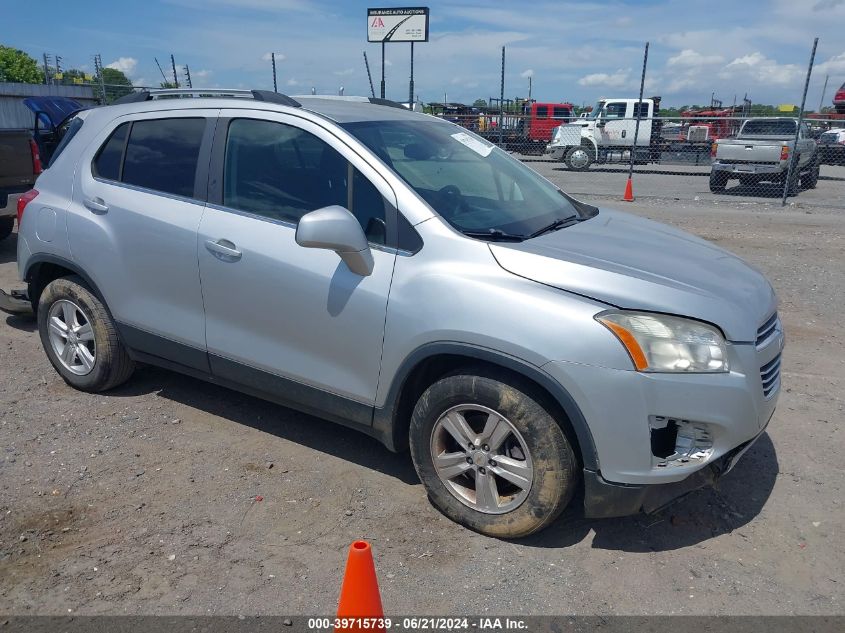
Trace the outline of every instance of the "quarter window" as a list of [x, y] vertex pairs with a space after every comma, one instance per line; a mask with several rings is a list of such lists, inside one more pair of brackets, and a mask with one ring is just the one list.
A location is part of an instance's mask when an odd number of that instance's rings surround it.
[[110, 180], [119, 181], [120, 177], [120, 171], [124, 149], [130, 123], [124, 123], [114, 130], [109, 138], [99, 151], [93, 164], [93, 172], [95, 176]]
[[537, 106], [536, 111], [536, 117], [539, 119], [543, 119], [548, 118], [548, 106]]
[[282, 123], [249, 119], [234, 119], [229, 126], [225, 152], [222, 205], [272, 219], [296, 223], [306, 213], [329, 205], [338, 205], [349, 209], [358, 220], [370, 241], [379, 244], [386, 243], [385, 218], [386, 202], [374, 185], [355, 169], [336, 150], [309, 132]]
[[192, 197], [194, 193], [195, 177], [202, 139], [205, 128], [205, 118], [177, 118], [134, 121], [132, 127], [126, 149], [121, 181], [130, 184], [166, 193], [188, 197]]

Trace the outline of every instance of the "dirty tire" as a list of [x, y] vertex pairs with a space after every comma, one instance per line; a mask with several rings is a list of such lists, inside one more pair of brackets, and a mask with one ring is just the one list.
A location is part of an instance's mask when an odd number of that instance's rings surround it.
[[725, 172], [713, 170], [710, 174], [709, 181], [709, 188], [711, 192], [715, 193], [724, 191], [728, 181], [728, 176]]
[[12, 232], [14, 227], [15, 216], [8, 216], [6, 217], [0, 217], [0, 240], [7, 238]]
[[801, 187], [805, 189], [809, 189], [816, 188], [820, 174], [820, 163], [818, 158], [816, 158], [811, 168], [800, 177]]
[[[542, 396], [536, 395], [532, 386], [506, 373], [477, 368], [443, 378], [430, 386], [419, 399], [413, 412], [410, 428], [410, 448], [416, 470], [434, 506], [450, 519], [482, 534], [502, 538], [517, 538], [527, 536], [548, 526], [570, 502], [576, 487], [578, 472], [576, 455], [560, 424], [540, 403]], [[476, 404], [493, 410], [511, 422], [527, 445], [533, 467], [533, 478], [529, 493], [522, 503], [507, 513], [490, 515], [463, 504], [442, 481], [435, 470], [431, 447], [431, 438], [438, 420], [445, 411], [462, 404]]]
[[[77, 276], [70, 276], [54, 280], [45, 287], [39, 298], [37, 314], [38, 328], [42, 344], [49, 359], [56, 370], [68, 384], [77, 389], [89, 392], [102, 392], [120, 385], [130, 378], [134, 370], [134, 363], [119, 340], [113, 319], [103, 304], [86, 286], [83, 280]], [[93, 367], [87, 375], [77, 375], [66, 369], [58, 359], [49, 338], [48, 327], [48, 314], [52, 305], [59, 300], [68, 300], [76, 304], [84, 310], [85, 314], [90, 316], [90, 322], [93, 330], [96, 353]]]

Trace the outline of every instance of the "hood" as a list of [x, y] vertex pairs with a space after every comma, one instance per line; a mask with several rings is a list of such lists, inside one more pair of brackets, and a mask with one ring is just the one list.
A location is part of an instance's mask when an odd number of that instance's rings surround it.
[[758, 327], [776, 310], [777, 300], [771, 285], [762, 273], [727, 251], [704, 240], [668, 226], [621, 212], [601, 209], [599, 215], [583, 222], [521, 243], [493, 243], [489, 247], [500, 266], [511, 273], [621, 308], [661, 312], [699, 319], [719, 326], [729, 340], [736, 342], [755, 341]]
[[56, 96], [47, 96], [43, 97], [31, 97], [24, 100], [23, 104], [35, 114], [47, 119], [52, 128], [58, 128], [68, 116], [83, 109], [83, 106], [76, 100], [64, 97]]

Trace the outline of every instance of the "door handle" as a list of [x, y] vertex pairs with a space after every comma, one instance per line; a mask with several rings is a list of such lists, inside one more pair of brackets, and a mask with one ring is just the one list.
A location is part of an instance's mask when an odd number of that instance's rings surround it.
[[626, 136], [626, 130], [622, 130], [621, 136], [623, 137], [621, 138], [625, 138]]
[[205, 244], [207, 249], [213, 254], [226, 261], [236, 261], [240, 259], [242, 255], [241, 251], [237, 250], [236, 245], [230, 241], [225, 239], [220, 239], [216, 241], [212, 240], [206, 240]]
[[88, 198], [84, 199], [84, 206], [94, 213], [107, 213], [109, 209], [108, 205], [104, 201], [101, 197], [96, 197], [94, 198]]

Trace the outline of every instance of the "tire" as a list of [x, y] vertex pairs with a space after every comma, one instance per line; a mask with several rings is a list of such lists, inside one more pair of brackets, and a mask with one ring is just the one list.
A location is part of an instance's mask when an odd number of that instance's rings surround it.
[[[44, 288], [39, 299], [37, 314], [38, 328], [44, 350], [55, 369], [70, 386], [86, 392], [101, 392], [114, 388], [129, 379], [134, 369], [134, 364], [119, 340], [113, 319], [103, 304], [85, 285], [81, 278], [74, 275], [54, 280]], [[68, 349], [68, 355], [62, 358], [63, 351]], [[68, 337], [68, 323], [72, 336]], [[76, 341], [75, 347], [70, 347]]]
[[787, 183], [787, 176], [785, 172], [783, 179], [784, 186], [787, 187], [787, 196], [797, 196], [800, 192], [800, 177], [796, 166], [796, 167]]
[[805, 189], [811, 189], [816, 188], [820, 173], [820, 165], [818, 157], [814, 162], [810, 170], [801, 175], [801, 187]]
[[594, 158], [592, 149], [586, 146], [582, 145], [572, 147], [567, 150], [564, 161], [568, 169], [575, 171], [586, 171], [593, 162]]
[[[410, 448], [416, 470], [434, 506], [450, 519], [482, 534], [503, 538], [518, 538], [537, 532], [550, 524], [570, 502], [576, 487], [578, 474], [576, 454], [558, 422], [541, 403], [531, 386], [506, 374], [479, 368], [443, 378], [430, 386], [419, 399], [413, 412], [410, 428]], [[479, 500], [476, 487], [480, 477], [495, 484], [487, 488], [489, 495]], [[453, 471], [437, 470], [434, 455], [450, 455], [451, 459], [438, 462]], [[521, 473], [521, 480], [508, 473]], [[462, 444], [458, 444], [457, 437], [463, 438]]]
[[758, 179], [754, 176], [745, 175], [741, 175], [739, 178], [740, 185], [747, 187], [755, 186], [759, 183]]
[[7, 238], [12, 233], [14, 226], [15, 216], [8, 216], [6, 217], [0, 217], [0, 240]]
[[716, 193], [724, 191], [728, 181], [728, 174], [724, 172], [712, 170], [709, 179], [709, 187], [711, 192]]

